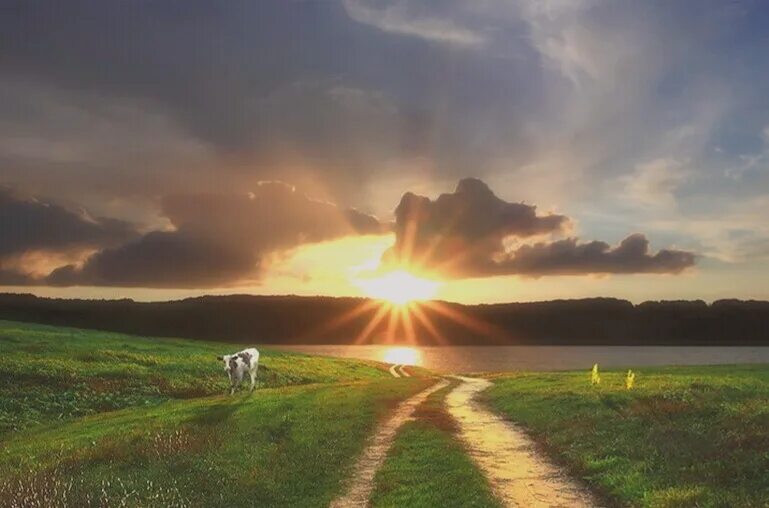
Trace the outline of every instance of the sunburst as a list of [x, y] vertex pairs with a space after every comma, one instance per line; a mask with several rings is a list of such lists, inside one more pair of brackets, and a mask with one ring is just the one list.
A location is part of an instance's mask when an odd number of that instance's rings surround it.
[[442, 284], [436, 279], [418, 276], [403, 267], [376, 277], [365, 278], [358, 282], [359, 287], [371, 298], [340, 315], [333, 318], [320, 328], [315, 330], [316, 334], [324, 335], [342, 327], [365, 315], [370, 315], [361, 325], [352, 342], [355, 345], [372, 343], [418, 345], [448, 345], [448, 341], [435, 321], [436, 317], [449, 321], [473, 333], [498, 338], [503, 336], [504, 332], [480, 319], [461, 311], [457, 306], [431, 299]]
[[[490, 337], [502, 341], [506, 335], [504, 331], [477, 317], [470, 315], [454, 305], [434, 300], [443, 282], [433, 274], [453, 271], [454, 267], [473, 255], [471, 246], [447, 258], [442, 251], [441, 261], [432, 258], [444, 236], [449, 235], [453, 224], [450, 220], [445, 231], [432, 240], [429, 245], [416, 248], [418, 229], [416, 220], [407, 219], [397, 257], [394, 262], [382, 264], [377, 258], [353, 271], [353, 282], [370, 299], [339, 316], [333, 318], [316, 332], [326, 334], [349, 323], [366, 314], [372, 315], [356, 334], [353, 343], [357, 345], [375, 342], [387, 344], [428, 345], [448, 345], [448, 341], [434, 319], [438, 317], [473, 333]], [[423, 271], [425, 267], [431, 267], [430, 272]]]
[[368, 296], [386, 301], [394, 305], [404, 305], [414, 301], [427, 300], [434, 297], [440, 285], [438, 281], [418, 276], [404, 269], [397, 269], [380, 276], [358, 279], [357, 284]]

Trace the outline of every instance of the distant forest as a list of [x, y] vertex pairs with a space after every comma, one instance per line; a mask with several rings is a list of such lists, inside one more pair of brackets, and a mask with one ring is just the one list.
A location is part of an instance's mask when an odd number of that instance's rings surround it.
[[[720, 300], [708, 305], [702, 301], [677, 301], [647, 302], [636, 305], [620, 299], [594, 298], [590, 299], [480, 305], [464, 305], [443, 302], [436, 306], [420, 305], [421, 312], [435, 327], [426, 326], [412, 314], [413, 331], [420, 344], [488, 345], [501, 344], [604, 345], [769, 345], [769, 301]], [[182, 337], [231, 342], [273, 344], [344, 344], [353, 342], [374, 318], [379, 307], [374, 301], [358, 298], [275, 296], [210, 296], [166, 302], [137, 302], [130, 300], [76, 300], [43, 298], [22, 294], [0, 294], [0, 319], [12, 320], [113, 331], [148, 336]], [[389, 318], [385, 317], [373, 328], [364, 343], [386, 343]], [[396, 342], [406, 342], [407, 332], [400, 326], [392, 336]]]

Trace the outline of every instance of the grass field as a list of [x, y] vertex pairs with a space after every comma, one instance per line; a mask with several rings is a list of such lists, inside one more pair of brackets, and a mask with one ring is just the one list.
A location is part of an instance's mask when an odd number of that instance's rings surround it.
[[[281, 506], [304, 507], [326, 506], [342, 489], [369, 435], [397, 403], [433, 382], [423, 377], [393, 379], [383, 364], [263, 350], [258, 391], [227, 396], [227, 378], [215, 357], [243, 346], [178, 339], [159, 339], [0, 321], [0, 506]], [[591, 385], [589, 372], [522, 373], [493, 376], [494, 386], [483, 395], [490, 406], [526, 428], [547, 452], [604, 495], [609, 504], [654, 507], [766, 507], [769, 493], [769, 367], [765, 366], [642, 368], [631, 391], [624, 388], [625, 371], [602, 372], [600, 385]], [[397, 434], [393, 448], [375, 479], [373, 506], [498, 507], [485, 480], [457, 441], [455, 423], [444, 410], [443, 400], [450, 387], [432, 394]]]
[[495, 377], [495, 384], [484, 396], [492, 407], [525, 426], [553, 455], [620, 505], [659, 507], [766, 507], [769, 494], [769, 366], [709, 366], [705, 367], [647, 368], [638, 372], [635, 387], [628, 391], [624, 385], [625, 372], [602, 372], [600, 385], [591, 386], [589, 372], [513, 374]]
[[375, 479], [375, 487], [372, 498], [372, 507], [393, 507], [484, 507], [493, 508], [501, 506], [493, 496], [486, 480], [467, 455], [456, 436], [458, 430], [455, 422], [444, 407], [445, 396], [456, 385], [456, 381], [450, 385], [432, 394], [414, 413], [414, 420], [407, 423], [400, 429], [387, 459]]
[[431, 382], [423, 378], [394, 379], [377, 364], [291, 354], [265, 352], [260, 373], [263, 383], [257, 392], [225, 396], [226, 376], [214, 356], [222, 351], [238, 350], [237, 346], [181, 340], [148, 339], [105, 333], [4, 322], [0, 324], [0, 371], [3, 381], [0, 399], [6, 432], [0, 438], [0, 506], [325, 506], [337, 493], [377, 422], [398, 402]]
[[[154, 339], [104, 332], [4, 321], [0, 321], [0, 440], [4, 433], [56, 420], [60, 420], [128, 407], [151, 406], [172, 399], [184, 399], [226, 393], [228, 382], [221, 363], [216, 360], [217, 355], [240, 350], [245, 346], [180, 339]], [[320, 357], [271, 351], [260, 348], [261, 356], [258, 378], [260, 387], [277, 387], [290, 385], [385, 378], [390, 376], [383, 365], [370, 362]]]

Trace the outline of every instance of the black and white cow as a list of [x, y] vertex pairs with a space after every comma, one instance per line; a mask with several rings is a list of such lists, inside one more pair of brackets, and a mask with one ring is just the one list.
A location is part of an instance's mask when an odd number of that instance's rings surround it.
[[241, 383], [245, 374], [249, 373], [251, 381], [251, 392], [255, 389], [259, 357], [259, 353], [257, 349], [253, 348], [249, 348], [231, 355], [218, 356], [217, 359], [224, 362], [224, 370], [229, 376], [231, 387], [230, 394], [234, 394], [235, 391]]

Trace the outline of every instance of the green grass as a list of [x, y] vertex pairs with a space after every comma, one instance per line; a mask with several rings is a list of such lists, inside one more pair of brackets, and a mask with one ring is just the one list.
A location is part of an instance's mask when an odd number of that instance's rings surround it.
[[171, 402], [152, 408], [134, 408], [86, 417], [71, 422], [23, 431], [8, 439], [0, 456], [0, 506], [31, 505], [42, 499], [45, 506], [309, 506], [326, 506], [337, 493], [377, 421], [397, 402], [428, 384], [425, 379], [375, 381], [265, 389], [251, 395], [221, 396]]
[[177, 339], [151, 339], [108, 333], [0, 321], [0, 418], [5, 432], [0, 438], [0, 506], [215, 506], [305, 507], [326, 506], [340, 491], [364, 445], [377, 424], [397, 403], [427, 386], [430, 381], [421, 378], [393, 379], [382, 364], [263, 351], [259, 391], [226, 396], [227, 378], [215, 357], [223, 352], [239, 350], [242, 346]]
[[485, 396], [490, 405], [513, 420], [522, 424], [558, 459], [619, 505], [658, 507], [767, 507], [769, 501], [769, 366], [707, 366], [639, 369], [634, 390], [626, 390], [624, 384], [625, 372], [602, 372], [600, 386], [590, 386], [590, 372], [537, 373], [499, 376]]
[[444, 408], [444, 399], [453, 384], [432, 394], [415, 412], [413, 421], [408, 422], [399, 430], [392, 448], [382, 468], [375, 477], [375, 489], [372, 496], [372, 507], [500, 507], [485, 479], [466, 454], [456, 437], [458, 430], [454, 421]]
[[[53, 420], [63, 420], [127, 407], [152, 406], [171, 399], [184, 399], [223, 393], [227, 390], [228, 380], [216, 355], [241, 350], [245, 346], [183, 339], [154, 339], [111, 333], [4, 321], [0, 321], [0, 439], [8, 433]], [[264, 350], [260, 347], [259, 387], [266, 387], [372, 379], [389, 377], [385, 367], [373, 362], [328, 358]]]

